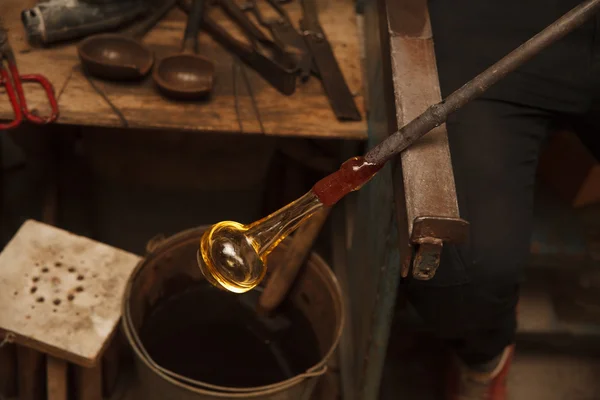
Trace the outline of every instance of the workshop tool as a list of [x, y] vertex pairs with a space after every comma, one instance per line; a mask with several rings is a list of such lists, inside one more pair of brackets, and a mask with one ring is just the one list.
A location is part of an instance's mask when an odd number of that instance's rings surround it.
[[247, 36], [253, 38], [253, 45], [256, 46], [265, 48], [276, 62], [288, 68], [295, 68], [295, 63], [292, 55], [287, 53], [285, 48], [278, 42], [264, 34], [262, 30], [258, 28], [253, 21], [246, 16], [245, 12], [245, 8], [238, 6], [234, 0], [218, 0], [223, 9], [231, 18], [237, 22], [242, 29], [246, 32]]
[[154, 63], [154, 53], [146, 46], [139, 41], [157, 22], [163, 18], [168, 11], [176, 5], [176, 0], [163, 0], [162, 4], [150, 13], [146, 19], [119, 34], [111, 33], [98, 34], [84, 39], [79, 45], [77, 50], [81, 62], [86, 71], [91, 75], [99, 78], [111, 80], [134, 80], [142, 78], [149, 73]]
[[205, 0], [193, 0], [192, 9], [189, 15], [184, 35], [181, 53], [166, 57], [159, 61], [153, 73], [153, 79], [159, 89], [165, 96], [176, 99], [189, 100], [204, 96], [212, 90], [215, 71], [215, 65], [205, 57], [198, 55], [198, 37], [199, 29], [204, 12], [204, 6]]
[[[270, 84], [281, 93], [286, 95], [290, 95], [294, 93], [296, 85], [296, 72], [294, 68], [289, 68], [266, 56], [259, 50], [257, 44], [258, 40], [236, 20], [235, 21], [244, 33], [251, 44], [249, 45], [235, 38], [224, 28], [212, 18], [205, 14], [202, 27], [219, 43], [225, 48], [237, 56], [243, 62], [248, 66], [253, 69]], [[189, 12], [190, 8], [190, 4], [189, 0], [179, 0], [179, 4], [184, 11]], [[222, 2], [217, 3], [222, 7]]]
[[[0, 130], [5, 130], [17, 127], [22, 123], [24, 119], [35, 124], [45, 124], [53, 122], [58, 118], [59, 114], [58, 104], [52, 84], [42, 74], [30, 74], [20, 75], [16, 62], [15, 56], [9, 42], [8, 32], [0, 19], [0, 86], [5, 88], [13, 109], [15, 119], [7, 123], [0, 123]], [[23, 83], [37, 83], [41, 85], [45, 92], [51, 108], [51, 112], [49, 116], [40, 117], [29, 110], [23, 87]]]
[[302, 3], [303, 15], [300, 21], [300, 27], [312, 56], [322, 82], [324, 90], [330, 102], [332, 108], [337, 118], [342, 121], [346, 120], [357, 121], [361, 120], [361, 115], [355, 103], [354, 98], [345, 80], [342, 72], [336, 59], [332, 48], [318, 20], [318, 12], [316, 0], [301, 0]]
[[311, 70], [316, 73], [316, 67], [313, 67], [312, 56], [302, 36], [294, 27], [289, 16], [286, 11], [282, 6], [280, 1], [274, 0], [266, 0], [270, 7], [274, 9], [279, 16], [275, 18], [271, 18], [265, 17], [256, 1], [257, 0], [250, 0], [244, 7], [245, 10], [249, 10], [254, 14], [257, 21], [264, 27], [269, 30], [275, 43], [279, 47], [292, 57], [295, 66], [298, 70], [301, 80], [306, 81], [310, 76]]
[[[491, 86], [548, 46], [563, 37], [595, 14], [600, 7], [600, 0], [587, 0], [574, 8], [542, 31], [447, 97], [441, 102], [430, 107], [423, 113], [367, 152], [364, 157], [354, 157], [343, 163], [339, 170], [320, 180], [303, 196], [261, 220], [245, 225], [232, 221], [223, 221], [214, 225], [204, 233], [197, 256], [199, 267], [207, 280], [217, 287], [236, 293], [243, 293], [256, 287], [266, 275], [266, 262], [268, 254], [288, 235], [323, 207], [331, 207], [349, 193], [358, 190], [365, 184], [393, 157], [407, 148], [428, 132], [445, 122], [449, 114], [457, 110], [484, 92]], [[417, 279], [430, 280], [436, 273], [412, 275]]]
[[274, 271], [268, 278], [263, 290], [258, 299], [258, 303], [256, 309], [259, 315], [268, 315], [280, 305], [287, 295], [301, 268], [304, 264], [309, 255], [314, 244], [322, 228], [330, 213], [331, 208], [325, 207], [318, 212], [309, 220], [304, 225], [300, 226], [294, 234], [285, 250], [281, 266]]
[[86, 0], [52, 0], [44, 2], [39, 2], [35, 7], [21, 11], [21, 18], [25, 28], [28, 39], [34, 45], [47, 45], [52, 43], [84, 37], [89, 35], [114, 29], [132, 21], [148, 10], [147, 2], [143, 0], [96, 1]]

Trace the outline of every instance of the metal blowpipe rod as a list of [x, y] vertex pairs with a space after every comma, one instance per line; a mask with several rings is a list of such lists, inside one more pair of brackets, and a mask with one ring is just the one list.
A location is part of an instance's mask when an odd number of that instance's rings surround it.
[[445, 122], [449, 115], [483, 93], [494, 84], [513, 71], [551, 44], [560, 39], [592, 17], [598, 10], [600, 6], [600, 0], [587, 0], [574, 8], [533, 37], [447, 97], [441, 102], [431, 106], [423, 113], [414, 119], [373, 148], [365, 154], [365, 161], [376, 164], [382, 164], [408, 147], [431, 130]]

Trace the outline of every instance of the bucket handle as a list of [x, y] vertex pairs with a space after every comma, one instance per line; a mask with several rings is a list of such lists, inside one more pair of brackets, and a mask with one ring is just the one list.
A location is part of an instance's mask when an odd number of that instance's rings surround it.
[[166, 240], [166, 236], [161, 233], [156, 235], [149, 240], [146, 245], [146, 250], [148, 254], [150, 254], [154, 252], [157, 248], [161, 246], [162, 243]]
[[277, 391], [295, 384], [303, 380], [320, 376], [326, 373], [328, 368], [326, 364], [314, 371], [307, 371], [281, 383], [259, 387], [249, 388], [229, 388], [210, 384], [194, 380], [184, 376], [180, 375], [162, 367], [155, 362], [150, 356], [142, 344], [140, 339], [133, 327], [129, 307], [126, 305], [124, 315], [124, 323], [125, 333], [134, 343], [136, 348], [151, 366], [162, 373], [172, 378], [198, 388], [215, 390], [223, 392], [240, 393], [256, 392], [263, 390], [269, 390]]

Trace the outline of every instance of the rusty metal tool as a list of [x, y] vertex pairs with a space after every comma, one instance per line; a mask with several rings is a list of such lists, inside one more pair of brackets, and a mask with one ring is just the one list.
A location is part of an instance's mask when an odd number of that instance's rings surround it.
[[219, 3], [223, 8], [226, 13], [230, 15], [230, 17], [237, 21], [240, 26], [246, 31], [250, 34], [254, 36], [259, 42], [269, 44], [274, 44], [273, 40], [267, 36], [250, 20], [246, 16], [242, 8], [238, 7], [236, 3], [232, 0], [219, 0]]
[[330, 213], [331, 207], [325, 207], [314, 215], [303, 225], [299, 227], [293, 236], [286, 250], [281, 266], [274, 271], [269, 277], [265, 286], [258, 300], [257, 308], [257, 312], [262, 315], [267, 315], [279, 306], [287, 294], [300, 270], [307, 258], [322, 228]]
[[[256, 38], [241, 26], [240, 27], [251, 44], [249, 45], [235, 38], [223, 27], [212, 18], [205, 13], [202, 26], [213, 38], [225, 48], [239, 57], [239, 59], [259, 74], [270, 84], [281, 93], [289, 96], [295, 92], [296, 84], [296, 77], [295, 70], [279, 63], [275, 60], [268, 57], [259, 50]], [[189, 0], [179, 0], [179, 5], [184, 11], [189, 13], [191, 8]], [[222, 6], [221, 1], [217, 4]]]
[[267, 0], [266, 2], [279, 16], [275, 18], [269, 18], [264, 16], [255, 0], [251, 0], [246, 3], [244, 8], [251, 11], [255, 16], [256, 20], [263, 26], [269, 30], [276, 44], [290, 54], [299, 73], [301, 80], [305, 81], [310, 77], [311, 71], [317, 73], [316, 67], [313, 67], [313, 63], [312, 56], [302, 36], [294, 27], [289, 16], [279, 0]]
[[22, 11], [21, 18], [29, 41], [34, 44], [47, 45], [62, 41], [75, 39], [117, 28], [134, 20], [148, 10], [147, 2], [142, 0], [125, 0], [100, 2], [87, 0], [51, 0], [42, 2], [31, 8]]
[[[17, 127], [25, 120], [37, 124], [45, 124], [53, 122], [58, 118], [59, 113], [57, 100], [55, 96], [53, 86], [47, 78], [39, 74], [32, 74], [20, 75], [18, 70], [14, 53], [9, 42], [8, 32], [0, 19], [0, 86], [5, 88], [13, 109], [15, 119], [7, 123], [0, 123], [0, 130], [6, 130]], [[23, 87], [23, 82], [40, 84], [44, 90], [51, 107], [51, 111], [50, 115], [42, 117], [30, 112], [27, 103]]]
[[318, 20], [318, 11], [316, 0], [302, 0], [303, 15], [300, 21], [300, 26], [306, 42], [310, 50], [322, 82], [323, 87], [333, 110], [336, 116], [339, 120], [346, 120], [357, 121], [361, 120], [361, 115], [356, 105], [352, 94], [345, 80], [335, 56], [332, 48]]
[[438, 103], [431, 106], [424, 112], [374, 147], [365, 154], [365, 160], [371, 163], [382, 164], [412, 145], [420, 138], [436, 127], [444, 123], [448, 116], [488, 90], [493, 85], [525, 63], [553, 43], [562, 38], [596, 14], [600, 8], [600, 0], [586, 0], [568, 12], [527, 41]]
[[262, 30], [257, 27], [252, 20], [247, 17], [243, 8], [239, 6], [232, 0], [219, 0], [218, 3], [223, 9], [240, 27], [251, 41], [255, 47], [262, 46], [267, 49], [276, 62], [290, 69], [295, 67], [293, 58], [286, 51], [284, 47], [280, 45], [280, 43], [265, 35]]

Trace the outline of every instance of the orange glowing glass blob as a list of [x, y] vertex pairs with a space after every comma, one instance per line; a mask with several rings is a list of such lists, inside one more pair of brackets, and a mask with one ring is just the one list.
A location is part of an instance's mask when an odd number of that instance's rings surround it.
[[339, 170], [322, 179], [314, 185], [312, 189], [303, 196], [268, 216], [249, 225], [245, 225], [231, 221], [219, 222], [206, 231], [201, 239], [198, 254], [198, 264], [205, 278], [216, 287], [236, 293], [244, 293], [256, 287], [263, 279], [267, 270], [266, 260], [269, 253], [286, 237], [323, 206], [332, 206], [349, 193], [359, 189], [381, 169], [382, 165], [368, 163], [361, 157], [354, 157], [343, 163]]

